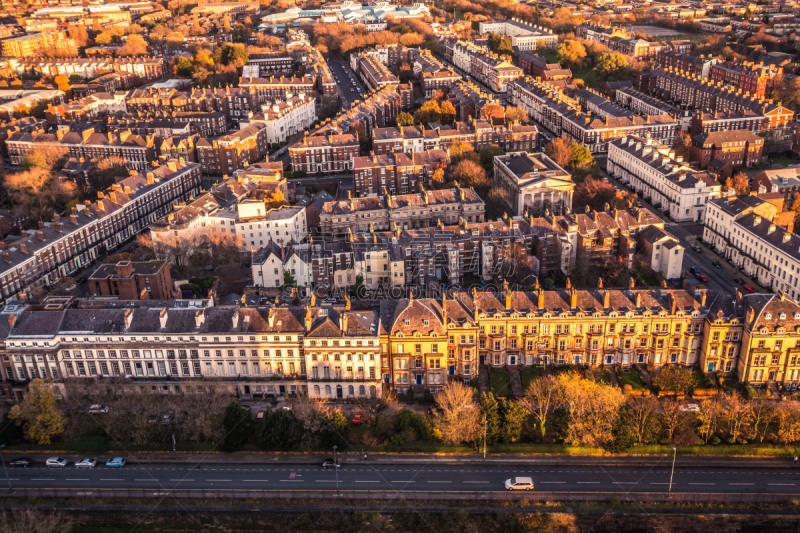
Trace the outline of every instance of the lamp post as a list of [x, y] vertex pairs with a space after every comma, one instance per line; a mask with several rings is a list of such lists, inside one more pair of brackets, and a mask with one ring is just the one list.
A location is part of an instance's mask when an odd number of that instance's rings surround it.
[[487, 430], [488, 418], [484, 418], [484, 435], [483, 458], [485, 461], [486, 457], [486, 450]]
[[4, 461], [3, 453], [2, 452], [6, 445], [4, 444], [0, 444], [0, 462], [2, 462], [2, 466], [6, 477], [9, 492], [11, 492], [12, 491], [11, 482], [8, 470], [6, 465]]
[[334, 467], [336, 480], [337, 496], [340, 496], [339, 482], [338, 473], [338, 465], [337, 452], [338, 446], [334, 444], [333, 448], [334, 454]]
[[672, 486], [673, 482], [674, 470], [676, 455], [676, 447], [673, 447], [673, 458], [669, 487], [669, 492], [671, 493]]

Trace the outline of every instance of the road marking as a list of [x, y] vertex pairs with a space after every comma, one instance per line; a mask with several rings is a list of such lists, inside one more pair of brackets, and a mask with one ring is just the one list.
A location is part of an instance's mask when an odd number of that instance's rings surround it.
[[233, 480], [229, 479], [208, 479], [205, 481], [210, 482], [230, 482]]
[[55, 481], [55, 478], [32, 478], [31, 481]]
[[337, 483], [337, 481], [335, 480], [315, 480], [315, 482], [320, 483]]
[[770, 483], [767, 485], [772, 486], [793, 486], [796, 484], [792, 483]]
[[412, 480], [391, 480], [390, 483], [416, 483], [416, 481]]
[[355, 483], [380, 483], [380, 481], [378, 480], [355, 480]]
[[563, 481], [540, 481], [539, 484], [564, 484], [567, 482]]
[[754, 485], [754, 483], [730, 483], [728, 484], [733, 486], [736, 485], [740, 485], [747, 486]]
[[623, 482], [615, 481], [612, 483], [617, 484], [637, 484], [640, 482]]
[[192, 479], [171, 479], [168, 481], [175, 482], [192, 482], [196, 480]]
[[714, 483], [696, 483], [690, 482], [689, 485], [707, 485], [711, 486], [716, 484]]
[[282, 479], [278, 481], [285, 482], [301, 482], [305, 480], [300, 479]]
[[122, 478], [102, 478], [99, 480], [104, 481], [124, 481], [124, 479]]
[[243, 482], [267, 482], [270, 480], [264, 479], [260, 480], [250, 479], [244, 479]]
[[[652, 482], [654, 483], [649, 483], [652, 485], [670, 485], [670, 483]], [[677, 484], [676, 482], [675, 484]]]
[[491, 482], [487, 481], [465, 481], [462, 483], [469, 484], [487, 484]]
[[135, 479], [136, 482], [142, 482], [159, 481], [155, 478], [147, 478], [143, 479]]
[[66, 478], [67, 481], [87, 481], [90, 479], [86, 478]]
[[427, 481], [427, 483], [431, 483], [432, 484], [436, 483], [447, 484], [452, 483], [452, 481], [446, 480], [434, 480], [430, 481]]
[[598, 484], [601, 482], [597, 481], [586, 481], [582, 482], [576, 482], [579, 484]]

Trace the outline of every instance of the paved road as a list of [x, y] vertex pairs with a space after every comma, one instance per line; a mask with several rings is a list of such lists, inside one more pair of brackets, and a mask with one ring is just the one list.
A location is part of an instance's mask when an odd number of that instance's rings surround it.
[[328, 56], [327, 61], [329, 67], [335, 79], [340, 90], [340, 95], [348, 106], [355, 101], [361, 99], [363, 94], [363, 88], [358, 83], [358, 79], [356, 75], [348, 65], [339, 59], [333, 56]]
[[[528, 465], [519, 466], [470, 464], [458, 466], [437, 464], [427, 465], [351, 463], [339, 469], [339, 489], [344, 490], [376, 490], [457, 492], [462, 491], [502, 491], [504, 480], [513, 476], [532, 476], [537, 489], [545, 491], [608, 492], [665, 492], [669, 489], [670, 473], [669, 457], [654, 462], [655, 466], [562, 466]], [[37, 465], [27, 469], [9, 469], [11, 487], [48, 489], [65, 488], [80, 490], [113, 488], [168, 489], [276, 489], [335, 491], [337, 487], [336, 474], [333, 470], [307, 464], [262, 465], [252, 464], [207, 464], [197, 465], [159, 463], [155, 464], [131, 464], [121, 469], [109, 469], [99, 465], [93, 469], [76, 469], [71, 464], [64, 468], [48, 468]], [[682, 466], [678, 464], [675, 469], [672, 491], [679, 492], [724, 493], [800, 493], [800, 468], [745, 468]], [[0, 487], [4, 487], [4, 479], [0, 477]]]

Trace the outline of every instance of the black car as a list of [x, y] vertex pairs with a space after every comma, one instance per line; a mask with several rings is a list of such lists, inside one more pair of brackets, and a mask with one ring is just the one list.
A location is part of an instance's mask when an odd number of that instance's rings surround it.
[[695, 266], [694, 266], [689, 269], [692, 274], [696, 276], [700, 274], [701, 273], [700, 269]]
[[323, 461], [322, 466], [324, 468], [340, 468], [341, 465], [337, 462], [330, 458]]
[[714, 267], [719, 269], [722, 268], [722, 264], [717, 260], [714, 260], [712, 263], [712, 264]]
[[21, 467], [25, 468], [29, 467], [33, 463], [32, 459], [23, 457], [24, 458], [19, 458], [9, 462], [9, 466], [14, 467]]
[[734, 282], [738, 285], [743, 285], [744, 283], [744, 281], [742, 279], [738, 278], [734, 278]]

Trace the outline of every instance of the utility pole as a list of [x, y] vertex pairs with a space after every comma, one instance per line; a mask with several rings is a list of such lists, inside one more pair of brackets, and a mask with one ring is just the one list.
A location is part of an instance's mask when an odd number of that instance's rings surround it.
[[484, 461], [486, 458], [486, 448], [487, 434], [487, 430], [488, 418], [484, 420], [484, 437], [483, 456]]
[[674, 470], [676, 455], [676, 447], [673, 447], [673, 458], [672, 467], [669, 486], [669, 492], [671, 493], [672, 486], [673, 482]]
[[334, 444], [333, 448], [334, 454], [334, 467], [336, 479], [337, 495], [337, 496], [341, 496], [339, 486], [338, 470], [339, 466], [337, 456], [337, 452], [338, 446]]

